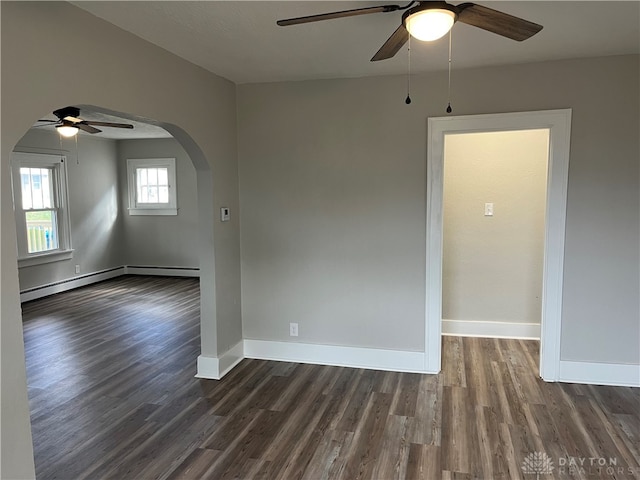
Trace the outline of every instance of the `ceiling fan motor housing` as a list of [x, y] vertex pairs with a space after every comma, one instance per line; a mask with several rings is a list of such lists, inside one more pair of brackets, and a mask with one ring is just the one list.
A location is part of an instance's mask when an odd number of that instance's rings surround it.
[[65, 107], [54, 111], [53, 114], [61, 120], [67, 117], [79, 117], [80, 113], [80, 112], [79, 108], [68, 106], [70, 107]]

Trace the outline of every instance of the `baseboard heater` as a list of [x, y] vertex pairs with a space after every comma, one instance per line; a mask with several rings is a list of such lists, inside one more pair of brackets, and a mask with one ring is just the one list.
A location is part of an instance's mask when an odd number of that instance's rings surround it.
[[149, 266], [121, 266], [96, 272], [85, 274], [39, 286], [20, 291], [20, 301], [25, 302], [45, 297], [51, 295], [71, 290], [96, 283], [123, 275], [148, 275], [165, 276], [188, 277], [200, 277], [200, 269], [196, 267], [171, 267]]
[[177, 267], [155, 266], [125, 266], [125, 274], [152, 275], [181, 276], [185, 276], [198, 277], [200, 270], [198, 267]]

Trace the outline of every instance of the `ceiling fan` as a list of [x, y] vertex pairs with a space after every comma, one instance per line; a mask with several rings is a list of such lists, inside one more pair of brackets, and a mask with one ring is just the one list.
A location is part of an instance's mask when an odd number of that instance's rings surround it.
[[93, 127], [96, 126], [131, 129], [135, 128], [130, 124], [118, 123], [84, 120], [78, 116], [81, 114], [79, 109], [75, 107], [65, 107], [52, 112], [59, 120], [54, 120], [42, 119], [37, 122], [48, 122], [40, 126], [46, 126], [55, 125], [56, 129], [62, 136], [71, 137], [77, 134], [79, 129], [91, 134], [100, 133], [100, 129]]
[[472, 3], [463, 3], [455, 6], [444, 1], [412, 1], [405, 6], [395, 5], [385, 5], [368, 7], [286, 19], [276, 21], [279, 26], [287, 26], [346, 17], [376, 13], [383, 13], [399, 11], [404, 11], [401, 24], [372, 58], [371, 62], [392, 58], [408, 40], [410, 35], [420, 40], [431, 41], [442, 37], [448, 32], [456, 21], [468, 24], [517, 41], [523, 41], [538, 33], [543, 27], [535, 23], [486, 7]]

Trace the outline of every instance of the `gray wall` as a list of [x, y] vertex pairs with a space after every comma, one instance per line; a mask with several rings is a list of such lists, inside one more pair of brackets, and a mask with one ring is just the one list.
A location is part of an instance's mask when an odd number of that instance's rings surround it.
[[424, 349], [424, 299], [425, 161], [426, 117], [407, 129], [402, 79], [387, 78], [245, 85], [238, 87], [239, 138], [239, 165], [241, 188], [241, 205], [243, 330], [245, 338], [289, 341], [288, 322], [299, 322], [299, 342], [419, 351]]
[[[235, 85], [64, 2], [1, 2], [2, 122], [0, 241], [0, 274], [2, 301], [0, 306], [1, 346], [1, 399], [2, 435], [0, 477], [5, 478], [32, 478], [34, 474], [32, 447], [30, 433], [16, 259], [15, 223], [12, 207], [8, 159], [14, 147], [29, 128], [42, 114], [67, 105], [92, 105], [121, 114], [156, 120], [178, 139], [191, 156], [198, 172], [198, 208], [201, 224], [206, 225], [199, 234], [202, 301], [202, 353], [214, 357], [242, 339], [240, 308], [239, 227], [237, 214], [226, 224], [217, 223], [214, 213], [223, 205], [238, 213], [237, 140], [236, 129], [236, 90]], [[72, 55], [53, 39], [59, 38], [60, 32], [69, 31], [84, 41], [74, 43]], [[82, 82], [65, 82], [71, 72], [82, 72]]]
[[[119, 195], [122, 216], [124, 261], [125, 265], [173, 267], [198, 267], [198, 216], [196, 171], [189, 156], [174, 138], [161, 139], [133, 140], [119, 140], [117, 144], [121, 188]], [[127, 163], [128, 158], [176, 158], [176, 172], [178, 215], [172, 216], [131, 216], [128, 212]]]
[[[443, 238], [442, 318], [452, 320], [527, 323], [540, 323], [541, 316], [547, 169], [549, 146], [549, 133], [546, 129], [529, 131], [493, 132], [447, 135], [445, 139]], [[484, 216], [485, 203], [494, 203], [494, 216]]]
[[[444, 73], [415, 76], [412, 82], [412, 105], [405, 105], [405, 76], [243, 85], [238, 87], [239, 161], [241, 202], [243, 323], [245, 338], [289, 341], [288, 322], [300, 322], [299, 341], [421, 351], [424, 347], [425, 300], [426, 138], [428, 116], [445, 116], [447, 79]], [[452, 103], [456, 115], [571, 108], [573, 112], [567, 212], [561, 350], [562, 360], [640, 364], [639, 279], [639, 56], [620, 56], [454, 71]]]
[[[39, 265], [20, 268], [20, 289], [22, 290], [76, 277], [75, 265], [80, 265], [81, 274], [95, 272], [123, 265], [118, 188], [118, 173], [116, 157], [116, 141], [96, 137], [80, 136], [76, 147], [75, 139], [62, 139], [63, 154], [67, 155], [66, 167], [67, 171], [71, 236], [74, 251], [72, 259]], [[31, 129], [16, 145], [16, 151], [29, 151], [39, 153], [60, 153], [61, 145], [60, 136], [52, 129]]]

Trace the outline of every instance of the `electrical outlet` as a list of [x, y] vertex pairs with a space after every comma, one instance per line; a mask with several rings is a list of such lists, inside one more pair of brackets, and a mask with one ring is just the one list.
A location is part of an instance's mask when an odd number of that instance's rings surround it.
[[298, 323], [290, 323], [290, 336], [298, 336]]
[[75, 273], [78, 274], [80, 273], [80, 265], [75, 265]]

